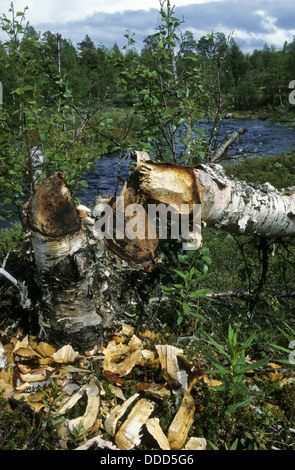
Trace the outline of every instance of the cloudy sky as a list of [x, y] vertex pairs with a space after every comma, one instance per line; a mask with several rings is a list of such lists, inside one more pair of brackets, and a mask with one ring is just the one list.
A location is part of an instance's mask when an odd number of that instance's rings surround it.
[[[153, 33], [159, 21], [159, 0], [19, 0], [13, 0], [15, 10], [22, 10], [25, 6], [29, 7], [26, 17], [30, 24], [38, 31], [42, 33], [48, 30], [61, 33], [64, 38], [71, 40], [74, 45], [81, 41], [87, 33], [96, 45], [102, 44], [108, 48], [112, 47], [115, 42], [121, 47], [125, 42], [124, 35], [128, 29], [133, 33], [138, 47], [142, 47], [142, 40], [149, 34]], [[255, 49], [262, 49], [265, 43], [281, 48], [285, 41], [291, 42], [295, 33], [295, 2], [288, 0], [171, 0], [171, 4], [175, 6], [175, 16], [184, 21], [181, 29], [193, 32], [195, 39], [212, 32], [222, 32], [227, 35], [233, 33], [234, 38], [244, 52], [250, 52]], [[8, 11], [11, 0], [0, 0], [0, 13], [9, 15]], [[0, 41], [5, 38], [1, 30]]]

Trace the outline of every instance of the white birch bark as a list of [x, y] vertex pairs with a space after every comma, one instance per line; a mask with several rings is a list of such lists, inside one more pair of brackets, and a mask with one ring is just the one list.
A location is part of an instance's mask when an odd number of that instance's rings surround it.
[[221, 166], [214, 169], [205, 166], [195, 171], [199, 184], [206, 188], [202, 198], [202, 219], [210, 225], [239, 234], [255, 234], [269, 238], [276, 238], [286, 236], [293, 236], [295, 233], [295, 192], [291, 193], [279, 191], [267, 183], [258, 187], [242, 182], [232, 180], [224, 175]]

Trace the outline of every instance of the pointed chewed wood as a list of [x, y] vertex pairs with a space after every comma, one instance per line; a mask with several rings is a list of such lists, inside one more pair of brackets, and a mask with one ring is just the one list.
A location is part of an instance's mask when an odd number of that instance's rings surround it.
[[160, 427], [159, 420], [158, 418], [152, 418], [147, 420], [146, 425], [148, 431], [153, 437], [157, 442], [161, 450], [170, 450], [170, 447], [169, 442], [167, 438], [163, 432], [162, 428]]
[[[108, 215], [104, 215], [100, 220], [104, 229], [104, 243], [110, 250], [118, 256], [132, 263], [150, 265], [156, 256], [156, 250], [158, 246], [158, 235], [154, 228], [155, 237], [149, 237], [149, 231], [153, 223], [150, 218], [142, 203], [143, 201], [134, 188], [125, 185], [119, 197], [113, 198], [106, 204], [101, 202], [97, 198], [97, 204], [94, 209], [94, 214], [99, 215], [105, 212], [104, 207], [107, 209]], [[101, 237], [101, 231], [96, 231], [100, 223], [99, 221], [94, 230], [94, 234], [98, 233]]]
[[155, 406], [153, 403], [145, 399], [140, 399], [132, 409], [128, 416], [126, 420], [122, 425], [116, 435], [115, 440], [116, 445], [122, 450], [130, 450], [139, 445], [141, 441], [141, 437], [140, 434], [142, 427], [146, 422], [153, 411]]
[[47, 333], [51, 341], [59, 345], [70, 343], [79, 349], [92, 346], [94, 333], [101, 331], [102, 323], [97, 295], [99, 289], [98, 280], [98, 264], [96, 258], [96, 250], [91, 243], [86, 230], [81, 223], [80, 213], [65, 181], [65, 175], [57, 173], [50, 177], [40, 181], [27, 209], [27, 225], [30, 229], [32, 245], [37, 272], [36, 281], [42, 293], [41, 303], [44, 323], [49, 326]]
[[183, 399], [179, 409], [172, 422], [169, 428], [168, 433], [168, 440], [170, 443], [172, 449], [177, 450], [182, 449], [185, 443], [190, 429], [194, 421], [195, 402], [191, 395], [187, 391], [183, 390]]
[[107, 432], [112, 436], [114, 436], [116, 432], [116, 427], [119, 420], [123, 415], [131, 404], [139, 397], [139, 394], [134, 394], [121, 405], [118, 405], [112, 409], [106, 419], [104, 424], [106, 432]]

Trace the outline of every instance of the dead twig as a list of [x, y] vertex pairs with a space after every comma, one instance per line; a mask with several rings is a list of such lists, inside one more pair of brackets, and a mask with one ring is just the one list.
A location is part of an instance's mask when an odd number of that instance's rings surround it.
[[[214, 152], [210, 159], [210, 163], [218, 163], [223, 160], [233, 158], [228, 156], [227, 157], [226, 153], [228, 150], [238, 138], [246, 132], [247, 132], [247, 128], [241, 128], [238, 130], [233, 132], [227, 136], [217, 148]], [[237, 159], [237, 156], [232, 157]], [[246, 155], [242, 155], [243, 157]]]
[[0, 269], [0, 277], [1, 275], [4, 277], [12, 284], [17, 288], [20, 294], [21, 299], [20, 300], [21, 306], [26, 309], [30, 308], [31, 304], [31, 302], [29, 298], [28, 297], [27, 289], [25, 285], [21, 283], [16, 279], [2, 267]]

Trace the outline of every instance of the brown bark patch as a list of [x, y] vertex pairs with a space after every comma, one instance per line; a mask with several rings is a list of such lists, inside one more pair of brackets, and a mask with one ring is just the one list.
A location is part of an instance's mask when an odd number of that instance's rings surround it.
[[[122, 239], [119, 239], [116, 235], [116, 226], [115, 222], [116, 218], [116, 200], [115, 198], [110, 201], [110, 204], [113, 210], [114, 232], [114, 239], [105, 239], [105, 244], [109, 249], [120, 257], [132, 263], [139, 264], [145, 264], [149, 265], [156, 257], [156, 252], [158, 245], [158, 236], [154, 239], [149, 239], [148, 232], [148, 227], [152, 223], [145, 209], [142, 209], [145, 215], [144, 219], [144, 223], [141, 227], [136, 227], [136, 231], [139, 235], [138, 237], [131, 239], [126, 236]], [[124, 198], [124, 212], [129, 205], [134, 204], [142, 204], [142, 200], [135, 190], [128, 188], [124, 188], [120, 196]], [[128, 216], [124, 215], [124, 224], [126, 229], [127, 224], [131, 221], [135, 214]]]
[[181, 165], [168, 163], [155, 163], [151, 161], [147, 161], [140, 164], [136, 170], [132, 179], [129, 184], [140, 192], [146, 194], [150, 202], [155, 201], [156, 203], [173, 204], [177, 205], [186, 204], [192, 205], [201, 203], [201, 199], [199, 193], [199, 188], [197, 184], [195, 171], [193, 167], [185, 167]]
[[28, 221], [31, 228], [35, 231], [37, 231], [44, 235], [52, 237], [61, 237], [75, 233], [80, 229], [81, 225], [78, 211], [74, 202], [69, 187], [65, 184], [63, 173], [57, 173], [52, 176], [39, 182], [34, 195], [30, 202], [28, 209]]

